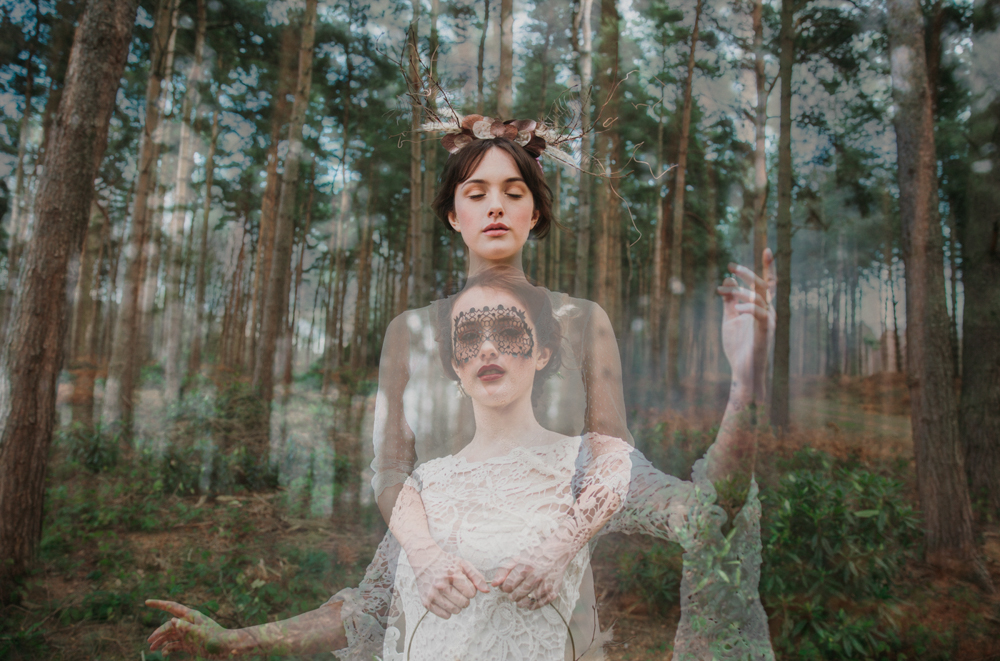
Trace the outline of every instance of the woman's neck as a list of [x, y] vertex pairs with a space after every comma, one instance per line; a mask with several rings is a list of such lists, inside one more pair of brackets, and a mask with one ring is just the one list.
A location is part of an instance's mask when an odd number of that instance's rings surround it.
[[515, 269], [523, 274], [524, 271], [522, 257], [522, 250], [518, 250], [517, 252], [507, 258], [496, 260], [491, 260], [480, 256], [471, 252], [468, 264], [468, 277], [476, 276], [479, 272], [497, 266], [506, 266]]
[[503, 407], [493, 407], [480, 405], [473, 401], [476, 430], [474, 438], [467, 447], [469, 453], [481, 458], [505, 454], [516, 446], [529, 446], [539, 442], [539, 436], [548, 432], [535, 418], [529, 394]]

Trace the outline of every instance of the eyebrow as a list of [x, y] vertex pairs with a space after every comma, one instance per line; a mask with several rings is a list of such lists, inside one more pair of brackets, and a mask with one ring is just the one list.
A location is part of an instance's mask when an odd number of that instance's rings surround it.
[[[465, 181], [460, 185], [464, 186], [468, 184], [487, 184], [491, 183], [482, 179], [470, 179]], [[504, 180], [502, 183], [511, 183], [516, 182], [525, 183], [524, 179], [520, 177], [512, 177]]]

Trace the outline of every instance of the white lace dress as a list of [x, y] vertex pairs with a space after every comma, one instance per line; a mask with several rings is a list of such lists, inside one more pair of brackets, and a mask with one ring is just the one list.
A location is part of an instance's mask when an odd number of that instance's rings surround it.
[[[574, 505], [576, 495], [601, 472], [601, 483], [618, 491], [618, 503], [623, 501], [629, 478], [628, 446], [619, 442], [618, 452], [610, 452], [594, 461], [589, 438], [568, 437], [561, 441], [533, 448], [516, 448], [506, 455], [474, 463], [454, 455], [431, 461], [419, 467], [405, 482], [420, 492], [431, 535], [441, 548], [468, 561], [490, 579], [502, 562], [534, 549], [555, 532], [566, 512]], [[382, 657], [384, 661], [411, 660], [441, 661], [453, 659], [563, 661], [570, 646], [567, 627], [580, 592], [580, 583], [589, 560], [589, 546], [585, 544], [568, 565], [554, 604], [535, 610], [521, 609], [499, 588], [475, 595], [469, 607], [446, 620], [425, 612], [418, 593], [415, 577], [404, 550], [399, 556]], [[583, 641], [574, 641], [578, 655]]]

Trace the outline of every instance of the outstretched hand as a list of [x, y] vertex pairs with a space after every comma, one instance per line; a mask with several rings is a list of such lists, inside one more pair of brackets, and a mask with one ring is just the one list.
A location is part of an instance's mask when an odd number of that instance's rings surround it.
[[722, 328], [722, 340], [725, 355], [731, 366], [735, 386], [749, 392], [751, 387], [761, 394], [766, 379], [768, 354], [773, 341], [776, 318], [773, 302], [776, 292], [776, 280], [773, 255], [770, 249], [765, 249], [763, 255], [763, 278], [748, 268], [734, 263], [729, 264], [729, 271], [733, 276], [727, 277], [717, 291], [723, 297], [724, 309]]
[[162, 610], [174, 617], [162, 625], [147, 638], [152, 652], [162, 648], [163, 653], [186, 652], [213, 659], [232, 658], [236, 653], [239, 636], [238, 632], [224, 628], [207, 616], [193, 609], [172, 601], [150, 599], [145, 601], [146, 606]]
[[443, 550], [436, 546], [425, 553], [409, 558], [415, 574], [418, 592], [424, 607], [439, 617], [446, 619], [467, 607], [478, 592], [489, 593], [489, 587], [483, 575], [467, 561]]

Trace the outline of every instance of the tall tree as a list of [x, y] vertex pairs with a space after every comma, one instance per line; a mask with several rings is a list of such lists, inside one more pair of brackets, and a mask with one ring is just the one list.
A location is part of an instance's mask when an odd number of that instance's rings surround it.
[[275, 246], [261, 326], [261, 337], [253, 377], [253, 387], [264, 402], [265, 420], [269, 420], [270, 403], [273, 395], [274, 358], [280, 328], [287, 310], [290, 268], [294, 234], [294, 214], [300, 169], [305, 149], [302, 138], [302, 132], [311, 92], [317, 6], [317, 0], [307, 0], [302, 20], [297, 82], [288, 131], [289, 150], [286, 157], [275, 229]]
[[273, 258], [275, 223], [281, 185], [281, 175], [278, 170], [279, 162], [279, 145], [289, 119], [290, 104], [287, 97], [293, 92], [292, 85], [296, 72], [297, 61], [295, 55], [299, 36], [292, 25], [283, 28], [281, 50], [279, 54], [277, 86], [274, 98], [271, 122], [271, 134], [267, 159], [265, 191], [262, 198], [251, 304], [249, 340], [245, 348], [245, 361], [252, 373], [255, 369], [257, 350], [257, 334], [260, 327], [267, 291], [267, 278], [270, 272]]
[[185, 82], [186, 88], [181, 113], [181, 122], [174, 193], [174, 205], [171, 216], [167, 270], [166, 314], [167, 330], [165, 334], [166, 348], [164, 401], [168, 404], [176, 402], [180, 396], [182, 383], [183, 368], [181, 364], [181, 351], [184, 333], [184, 300], [181, 283], [186, 257], [184, 249], [184, 230], [187, 214], [192, 208], [192, 184], [191, 180], [194, 164], [194, 144], [196, 137], [194, 127], [198, 112], [207, 20], [206, 0], [197, 0], [197, 11], [193, 60]]
[[897, 110], [894, 116], [901, 215], [903, 256], [906, 271], [907, 367], [919, 499], [924, 518], [926, 556], [930, 563], [944, 567], [958, 561], [985, 586], [993, 588], [978, 553], [973, 534], [972, 513], [959, 437], [958, 414], [948, 336], [949, 322], [945, 297], [942, 235], [938, 217], [938, 197], [932, 101], [924, 42], [924, 20], [919, 0], [890, 0], [887, 4], [893, 99]]
[[202, 340], [204, 320], [208, 250], [208, 236], [209, 218], [211, 209], [215, 159], [219, 129], [219, 111], [215, 111], [213, 118], [209, 148], [206, 161], [205, 189], [196, 274], [196, 281], [195, 322], [192, 330], [191, 347], [188, 364], [188, 373], [190, 379], [196, 376], [201, 367]]
[[994, 51], [989, 44], [1000, 30], [1000, 0], [978, 0], [974, 5], [971, 80], [973, 108], [968, 131], [971, 154], [968, 181], [967, 215], [964, 220], [963, 263], [964, 307], [962, 337], [961, 433], [971, 487], [974, 495], [986, 497], [995, 514], [1000, 513], [1000, 341], [1000, 287], [1000, 205], [1000, 98], [988, 83], [995, 74]]
[[159, 0], [151, 40], [150, 70], [146, 93], [145, 118], [138, 165], [139, 174], [133, 198], [131, 233], [125, 255], [126, 269], [112, 342], [111, 357], [105, 386], [101, 420], [104, 426], [122, 425], [127, 433], [130, 429], [133, 402], [134, 376], [134, 360], [137, 352], [139, 291], [142, 271], [142, 258], [149, 232], [150, 209], [149, 198], [155, 186], [160, 147], [158, 130], [162, 109], [162, 84], [167, 71], [172, 39], [172, 31], [178, 0]]
[[692, 87], [696, 62], [695, 57], [703, 5], [702, 0], [698, 0], [696, 6], [690, 46], [688, 55], [686, 76], [682, 93], [681, 128], [679, 137], [672, 214], [671, 265], [670, 288], [670, 303], [667, 321], [668, 354], [667, 361], [667, 390], [675, 397], [679, 384], [681, 298], [685, 292], [682, 280], [682, 253], [684, 226], [686, 181], [692, 105]]
[[795, 61], [795, 36], [794, 32], [795, 0], [782, 0], [781, 6], [780, 51], [779, 62], [780, 100], [777, 209], [776, 228], [777, 249], [775, 257], [777, 282], [775, 306], [776, 318], [770, 419], [772, 424], [781, 429], [787, 428], [789, 421], [789, 369], [790, 353], [792, 225], [791, 216], [793, 173], [791, 142], [792, 119], [791, 110], [793, 68]]
[[513, 0], [500, 0], [500, 48], [499, 71], [497, 81], [498, 92], [497, 97], [497, 117], [504, 120], [512, 119], [513, 99]]
[[78, 255], [85, 235], [94, 192], [94, 180], [107, 144], [109, 123], [127, 56], [138, 5], [137, 0], [91, 0], [80, 20], [69, 63], [64, 89], [48, 147], [47, 166], [41, 176], [35, 202], [36, 230], [27, 251], [20, 298], [13, 313], [8, 338], [0, 352], [0, 558], [0, 602], [8, 599], [11, 579], [24, 572], [41, 537], [46, 467], [54, 423], [57, 379], [62, 366], [65, 335], [67, 328], [66, 281], [71, 255]]
[[574, 16], [573, 35], [572, 45], [578, 57], [578, 71], [581, 99], [580, 126], [583, 133], [581, 142], [582, 166], [579, 173], [578, 194], [579, 199], [576, 241], [576, 253], [573, 295], [585, 299], [588, 295], [588, 279], [590, 260], [591, 208], [591, 178], [585, 171], [590, 154], [591, 136], [591, 88], [593, 80], [592, 41], [592, 14], [593, 0], [580, 0], [578, 10]]

